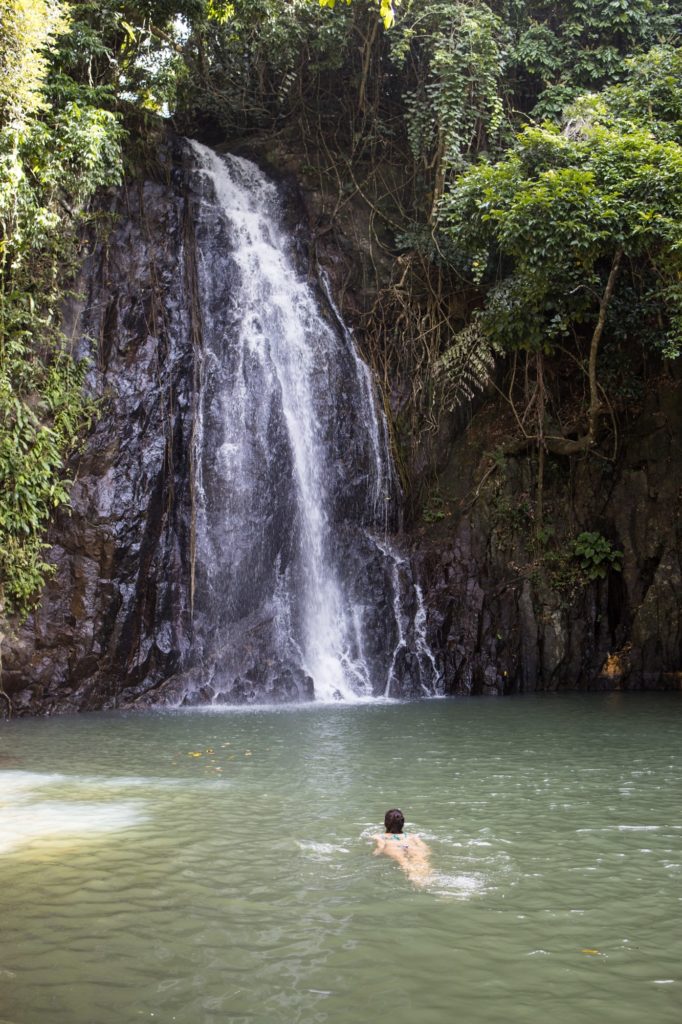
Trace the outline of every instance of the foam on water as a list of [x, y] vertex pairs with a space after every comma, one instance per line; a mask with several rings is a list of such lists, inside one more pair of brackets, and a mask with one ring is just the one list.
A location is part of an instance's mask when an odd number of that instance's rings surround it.
[[6, 802], [15, 799], [23, 793], [37, 789], [52, 783], [64, 781], [68, 777], [62, 774], [55, 773], [45, 774], [21, 770], [4, 770], [2, 774], [2, 788], [0, 792], [0, 807]]
[[434, 872], [429, 881], [427, 889], [435, 895], [444, 896], [456, 899], [467, 900], [475, 896], [484, 894], [487, 886], [485, 877], [465, 874], [447, 874], [439, 872]]
[[0, 855], [11, 853], [20, 848], [39, 843], [42, 849], [54, 843], [63, 848], [64, 842], [80, 842], [105, 833], [118, 832], [137, 825], [147, 820], [144, 802], [125, 800], [96, 801], [68, 798], [40, 799], [43, 790], [66, 784], [77, 786], [84, 784], [90, 789], [92, 781], [56, 774], [46, 774], [18, 771], [2, 772], [2, 789], [0, 797]]
[[298, 841], [297, 844], [304, 856], [314, 860], [328, 860], [336, 854], [340, 853], [345, 854], [349, 852], [348, 848], [339, 844], [315, 842], [313, 841]]
[[350, 709], [357, 707], [386, 705], [391, 706], [409, 703], [406, 698], [374, 697], [352, 694], [342, 700], [333, 697], [326, 699], [321, 698], [309, 701], [279, 704], [257, 703], [242, 705], [232, 705], [216, 702], [189, 708], [184, 705], [171, 709], [187, 716], [213, 714], [221, 716], [257, 715], [263, 713], [292, 714], [309, 711], [317, 712], [322, 705], [326, 709]]

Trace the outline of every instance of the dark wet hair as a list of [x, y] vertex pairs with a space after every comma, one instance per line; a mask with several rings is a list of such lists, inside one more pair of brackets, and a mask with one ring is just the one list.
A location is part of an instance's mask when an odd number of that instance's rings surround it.
[[405, 820], [404, 816], [400, 810], [395, 808], [387, 811], [384, 820], [385, 829], [387, 833], [398, 834], [402, 832]]

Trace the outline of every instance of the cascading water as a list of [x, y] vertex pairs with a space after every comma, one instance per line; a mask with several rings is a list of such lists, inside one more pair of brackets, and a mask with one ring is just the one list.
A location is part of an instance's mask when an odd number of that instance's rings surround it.
[[253, 163], [235, 156], [221, 156], [193, 141], [191, 187], [195, 196], [196, 286], [202, 337], [201, 391], [195, 454], [197, 503], [195, 573], [196, 585], [194, 650], [202, 662], [202, 683], [188, 699], [231, 700], [273, 694], [287, 697], [314, 696], [318, 700], [355, 699], [390, 692], [400, 671], [411, 677], [407, 692], [434, 691], [437, 678], [419, 619], [420, 603], [406, 562], [393, 554], [384, 536], [394, 508], [394, 486], [384, 423], [377, 415], [370, 376], [331, 302], [307, 283], [296, 266], [291, 237], [283, 227], [278, 190]]

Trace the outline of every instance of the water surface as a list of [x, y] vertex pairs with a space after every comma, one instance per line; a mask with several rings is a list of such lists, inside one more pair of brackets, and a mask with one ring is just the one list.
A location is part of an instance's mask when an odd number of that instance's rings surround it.
[[[682, 816], [682, 703], [678, 695], [615, 695], [604, 696], [384, 703], [271, 710], [170, 712], [11, 722], [0, 726], [0, 1019], [11, 1024], [125, 1024], [146, 1019], [183, 1024], [323, 1024], [369, 1021], [495, 1024], [678, 1022], [682, 1013]], [[371, 837], [388, 807], [398, 805], [430, 844], [436, 873], [427, 890], [415, 890], [393, 862], [371, 856]]]

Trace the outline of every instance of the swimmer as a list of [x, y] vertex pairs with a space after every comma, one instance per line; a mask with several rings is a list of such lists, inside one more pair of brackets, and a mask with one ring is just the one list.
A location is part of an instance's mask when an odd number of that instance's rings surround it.
[[376, 846], [374, 855], [384, 854], [395, 860], [415, 885], [424, 886], [432, 875], [429, 861], [430, 851], [426, 843], [419, 837], [412, 834], [408, 836], [403, 833], [404, 817], [399, 809], [391, 809], [386, 812], [384, 821], [385, 833], [373, 836]]

